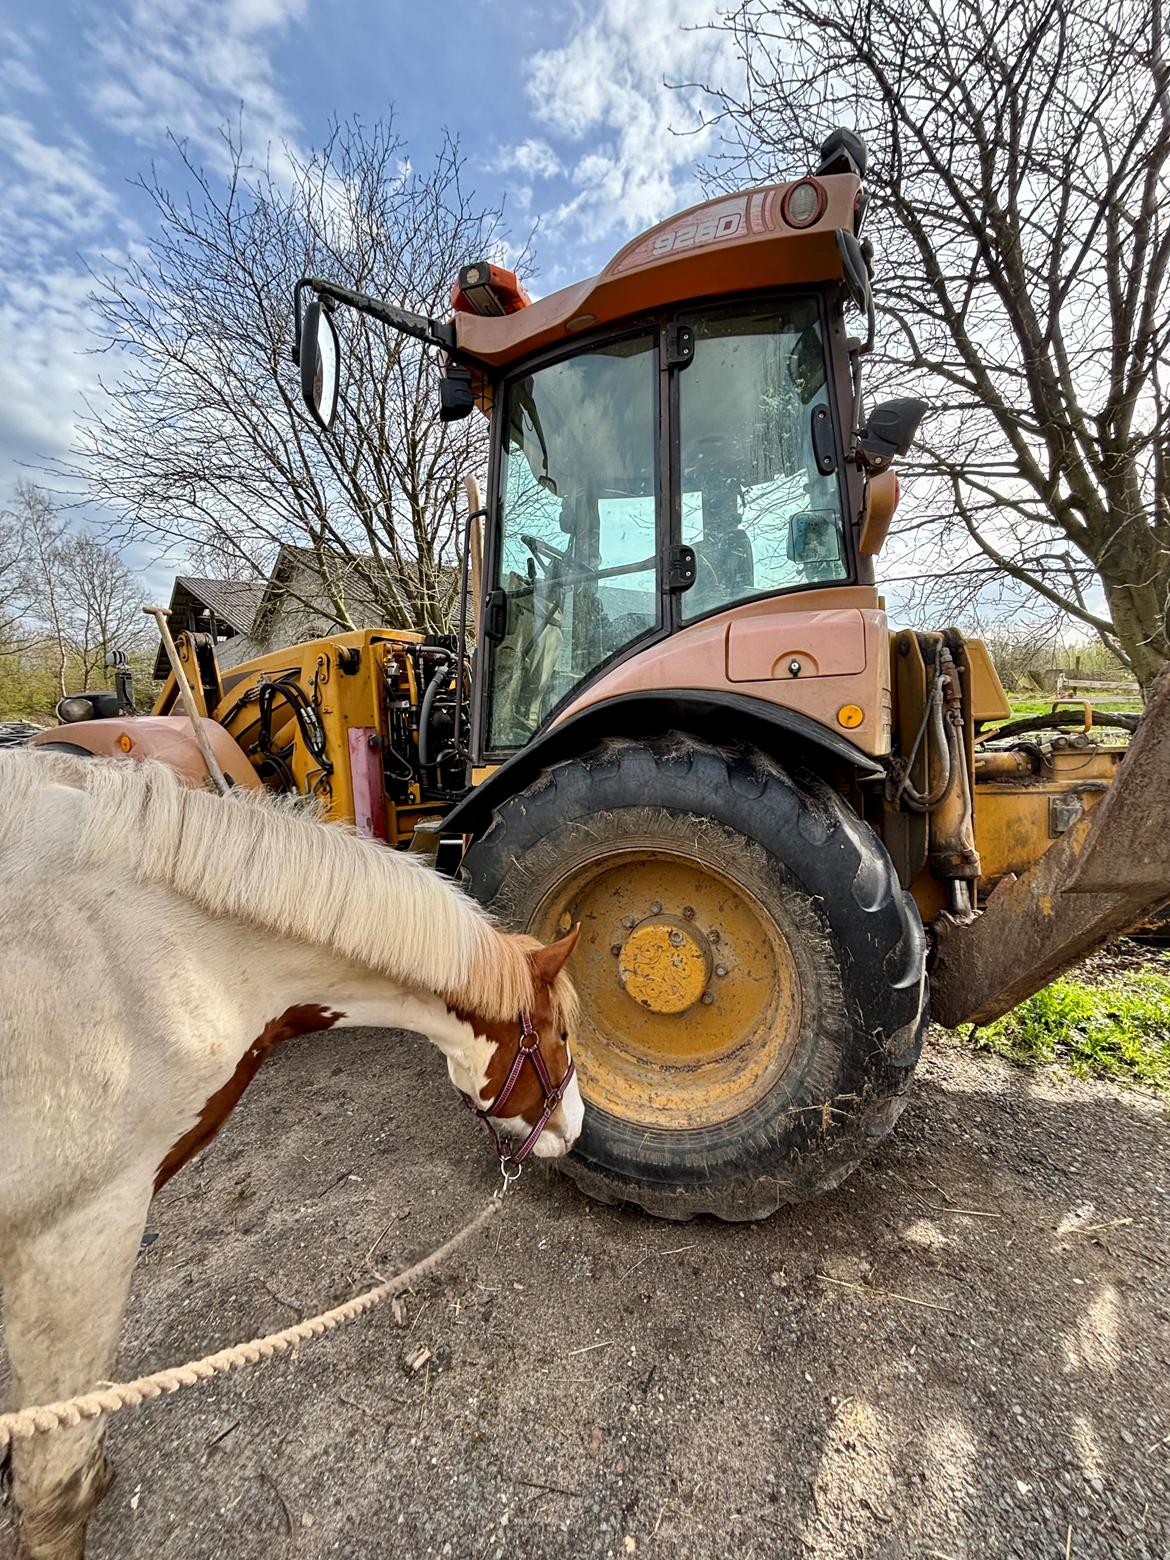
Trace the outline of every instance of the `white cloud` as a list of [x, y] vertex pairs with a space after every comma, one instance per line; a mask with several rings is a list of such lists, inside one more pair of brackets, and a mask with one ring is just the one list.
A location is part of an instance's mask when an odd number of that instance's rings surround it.
[[[4, 54], [0, 59], [0, 81], [9, 91], [29, 95], [44, 95], [48, 89], [43, 79], [33, 66], [13, 54]], [[4, 46], [0, 43], [0, 50]]]
[[91, 38], [100, 69], [88, 92], [92, 108], [111, 128], [156, 147], [168, 131], [216, 163], [223, 157], [221, 127], [242, 112], [249, 145], [261, 152], [295, 136], [297, 125], [278, 88], [269, 51], [272, 36], [303, 16], [308, 0], [131, 0], [119, 16], [107, 16]]
[[534, 178], [549, 178], [562, 172], [562, 163], [546, 140], [538, 138], [529, 138], [505, 149], [493, 166], [493, 171], [506, 172], [516, 172]]
[[48, 87], [34, 64], [34, 44], [44, 40], [40, 29], [24, 25], [20, 28], [0, 23], [0, 85], [7, 90], [7, 94], [44, 95]]
[[31, 269], [22, 275], [11, 275], [0, 298], [0, 339], [7, 345], [0, 357], [0, 471], [4, 471], [4, 491], [17, 474], [16, 464], [65, 457], [71, 447], [86, 396], [96, 392], [101, 365], [110, 363], [94, 353], [88, 276], [66, 266]]
[[699, 196], [695, 174], [696, 160], [710, 147], [713, 132], [703, 124], [701, 89], [672, 90], [666, 82], [700, 82], [716, 75], [732, 58], [727, 34], [705, 27], [716, 15], [712, 0], [604, 0], [561, 47], [536, 54], [528, 63], [528, 94], [534, 116], [553, 141], [588, 144], [572, 163], [570, 178], [573, 193], [549, 216], [550, 229], [565, 228], [590, 242], [643, 229]]
[[[0, 113], [0, 335], [0, 485], [25, 461], [34, 465], [68, 456], [86, 400], [100, 396], [99, 376], [117, 380], [119, 360], [96, 353], [89, 265], [102, 269], [104, 253], [117, 262], [142, 238], [122, 188], [106, 180], [93, 151], [57, 114], [48, 129], [39, 98], [37, 126], [15, 109]], [[168, 129], [210, 163], [222, 159], [221, 126], [243, 112], [248, 145], [255, 154], [296, 134], [296, 121], [279, 92], [269, 50], [275, 34], [302, 16], [308, 0], [126, 0], [101, 12], [89, 40], [97, 67], [82, 87], [99, 121], [159, 152]], [[33, 92], [39, 82], [34, 45], [48, 47], [47, 40], [31, 25], [22, 36], [0, 30], [0, 48], [6, 49], [0, 84]]]
[[78, 240], [103, 230], [116, 211], [116, 201], [96, 170], [89, 149], [75, 137], [66, 134], [57, 142], [46, 141], [26, 118], [14, 113], [0, 113], [0, 206], [5, 216], [0, 228], [0, 259], [14, 267], [38, 262], [64, 238]]

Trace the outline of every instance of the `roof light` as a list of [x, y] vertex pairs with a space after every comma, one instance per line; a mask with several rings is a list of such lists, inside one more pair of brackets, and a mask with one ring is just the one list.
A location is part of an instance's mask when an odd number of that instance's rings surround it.
[[481, 261], [462, 267], [452, 291], [452, 303], [456, 312], [490, 316], [499, 316], [516, 312], [530, 304], [530, 297], [515, 272], [489, 262]]
[[824, 213], [827, 203], [827, 194], [823, 185], [816, 179], [810, 177], [801, 180], [788, 189], [781, 201], [781, 215], [786, 225], [799, 229], [807, 228], [817, 222]]

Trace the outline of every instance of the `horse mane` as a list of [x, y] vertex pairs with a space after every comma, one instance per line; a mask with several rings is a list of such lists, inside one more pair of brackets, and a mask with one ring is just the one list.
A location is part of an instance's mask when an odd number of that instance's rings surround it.
[[[320, 822], [313, 807], [296, 798], [260, 791], [238, 791], [225, 796], [183, 784], [166, 765], [14, 749], [0, 752], [0, 846], [9, 847], [35, 822], [48, 786], [64, 786], [84, 793], [86, 819], [67, 846], [78, 866], [122, 866], [139, 880], [167, 886], [211, 915], [232, 918], [320, 947], [415, 989], [436, 992], [451, 1006], [499, 1021], [532, 1006], [536, 992], [529, 953], [540, 945], [534, 937], [504, 932], [476, 902], [418, 857], [357, 836], [350, 828]], [[562, 973], [552, 987], [563, 1020], [571, 1018], [575, 1002], [570, 980]]]

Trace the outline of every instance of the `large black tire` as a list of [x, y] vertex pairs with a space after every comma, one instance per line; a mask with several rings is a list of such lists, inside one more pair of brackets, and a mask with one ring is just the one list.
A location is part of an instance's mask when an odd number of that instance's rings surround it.
[[[617, 739], [550, 769], [501, 805], [463, 860], [463, 878], [472, 893], [507, 925], [546, 936], [575, 912], [570, 885], [608, 853], [672, 871], [704, 871], [773, 922], [792, 956], [785, 967], [795, 972], [790, 1036], [780, 1069], [736, 1115], [695, 1126], [659, 1126], [643, 1105], [626, 1120], [610, 1094], [605, 1110], [590, 1100], [588, 1058], [579, 1048], [625, 1045], [622, 1014], [635, 1030], [641, 1016], [626, 987], [614, 1001], [605, 993], [610, 1032], [590, 1030], [589, 981], [610, 979], [603, 962], [618, 947], [587, 949], [588, 925], [572, 967], [584, 989], [578, 1050], [586, 1108], [582, 1136], [564, 1168], [588, 1194], [606, 1202], [632, 1201], [653, 1214], [677, 1219], [704, 1212], [728, 1219], [753, 1219], [836, 1186], [891, 1129], [903, 1105], [926, 1025], [924, 939], [916, 906], [901, 888], [884, 846], [835, 791], [804, 769], [787, 771], [753, 748], [719, 749], [686, 735], [673, 733], [641, 742]], [[659, 1051], [645, 1062], [666, 1089], [695, 1089], [696, 1066], [674, 1072]], [[719, 1010], [694, 1008], [682, 1024], [716, 1023]], [[744, 969], [741, 978], [759, 983], [759, 971]], [[561, 921], [549, 924], [551, 904]]]

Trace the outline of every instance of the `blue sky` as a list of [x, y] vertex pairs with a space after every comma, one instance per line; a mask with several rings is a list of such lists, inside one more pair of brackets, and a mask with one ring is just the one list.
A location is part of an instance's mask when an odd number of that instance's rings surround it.
[[537, 291], [545, 292], [596, 270], [625, 239], [696, 197], [695, 166], [708, 137], [683, 134], [697, 124], [698, 103], [663, 86], [663, 81], [708, 78], [728, 66], [725, 40], [697, 27], [714, 9], [706, 0], [604, 0], [590, 7], [487, 0], [460, 7], [346, 0], [43, 0], [15, 24], [0, 22], [0, 501], [5, 503], [23, 467], [67, 456], [84, 398], [115, 365], [93, 354], [89, 268], [120, 257], [148, 236], [151, 214], [132, 181], [154, 161], [182, 188], [167, 133], [186, 139], [197, 160], [216, 166], [219, 126], [242, 112], [250, 150], [283, 141], [301, 149], [319, 142], [331, 116], [377, 116], [392, 104], [416, 159], [426, 159], [446, 126], [461, 136], [473, 184], [484, 195], [506, 195], [515, 235], [540, 215]]

